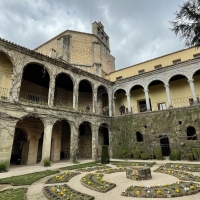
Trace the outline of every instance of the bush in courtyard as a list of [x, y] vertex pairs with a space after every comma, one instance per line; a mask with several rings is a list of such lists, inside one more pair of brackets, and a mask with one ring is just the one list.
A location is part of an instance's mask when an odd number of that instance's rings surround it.
[[193, 154], [191, 153], [187, 153], [187, 160], [192, 161], [193, 159]]
[[47, 159], [43, 161], [44, 165], [44, 167], [49, 167], [51, 164], [50, 160]]
[[156, 159], [162, 160], [163, 158], [162, 152], [161, 149], [155, 149], [154, 151], [154, 155]]
[[7, 167], [7, 165], [4, 161], [3, 163], [0, 163], [0, 172], [5, 172]]
[[180, 150], [175, 149], [173, 150], [172, 151], [169, 157], [170, 157], [170, 160], [180, 160], [181, 156]]
[[141, 157], [142, 151], [140, 149], [136, 148], [137, 149], [133, 149], [133, 155], [135, 159], [140, 159]]
[[142, 153], [141, 155], [141, 159], [144, 160], [151, 159], [152, 158], [152, 154], [150, 153]]
[[110, 159], [108, 150], [108, 146], [104, 145], [102, 147], [101, 163], [103, 164], [107, 164], [110, 163]]
[[192, 150], [194, 157], [195, 160], [200, 160], [200, 148], [193, 148]]

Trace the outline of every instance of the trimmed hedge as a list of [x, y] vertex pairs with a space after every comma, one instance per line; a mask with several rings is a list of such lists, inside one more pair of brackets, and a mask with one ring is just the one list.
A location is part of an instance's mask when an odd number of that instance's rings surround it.
[[180, 150], [175, 149], [173, 150], [172, 151], [169, 157], [171, 161], [172, 160], [180, 160], [181, 156]]
[[142, 151], [139, 149], [133, 149], [133, 155], [135, 159], [140, 159], [141, 157]]
[[192, 150], [195, 160], [200, 160], [200, 148], [193, 148]]
[[142, 161], [143, 160], [150, 159], [152, 158], [152, 154], [150, 153], [142, 153], [141, 156]]
[[155, 149], [154, 151], [154, 155], [156, 159], [163, 160], [163, 157], [161, 149]]

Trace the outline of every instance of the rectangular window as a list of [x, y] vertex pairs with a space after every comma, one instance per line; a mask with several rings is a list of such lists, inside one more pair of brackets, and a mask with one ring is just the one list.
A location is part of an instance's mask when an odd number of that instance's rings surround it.
[[[193, 105], [194, 103], [194, 102], [193, 98], [189, 98], [189, 105]], [[199, 103], [199, 97], [197, 97], [197, 103]]]
[[145, 71], [143, 68], [143, 70], [139, 70], [138, 73], [138, 74], [142, 74], [146, 72]]
[[180, 63], [181, 63], [181, 59], [177, 59], [177, 60], [172, 61], [174, 65]]
[[160, 103], [158, 103], [158, 110], [166, 110], [166, 103], [164, 102]]
[[194, 54], [193, 56], [194, 60], [196, 58], [200, 58], [200, 53], [196, 54]]
[[155, 66], [154, 67], [155, 70], [162, 68], [162, 65], [157, 65]]
[[116, 77], [116, 80], [122, 79], [122, 76], [118, 76], [120, 77]]

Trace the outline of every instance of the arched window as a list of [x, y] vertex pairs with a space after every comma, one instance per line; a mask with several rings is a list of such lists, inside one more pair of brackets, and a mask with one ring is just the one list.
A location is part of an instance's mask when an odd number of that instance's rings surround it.
[[197, 137], [195, 128], [191, 126], [187, 127], [187, 131], [186, 129], [187, 135], [187, 139], [190, 140], [197, 140]]
[[137, 142], [143, 142], [143, 135], [138, 131], [137, 130], [136, 135]]

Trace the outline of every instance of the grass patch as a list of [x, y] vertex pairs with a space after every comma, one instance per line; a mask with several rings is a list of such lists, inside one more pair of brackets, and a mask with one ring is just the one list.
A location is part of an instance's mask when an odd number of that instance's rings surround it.
[[98, 164], [96, 163], [100, 163], [96, 161], [97, 162], [91, 162], [82, 164], [78, 164], [74, 165], [61, 168], [58, 169], [63, 170], [71, 170], [83, 168], [89, 167], [93, 167], [95, 165], [100, 165], [102, 164]]
[[156, 162], [133, 162], [119, 161], [111, 161], [110, 164], [115, 165], [133, 165], [133, 164], [137, 166], [137, 165], [140, 166], [146, 166], [144, 165], [148, 166], [152, 166], [156, 164]]
[[26, 200], [26, 195], [25, 197], [26, 189], [27, 188], [20, 188], [16, 189], [11, 189], [0, 192], [0, 199], [3, 200]]
[[27, 174], [19, 176], [15, 176], [7, 178], [0, 179], [0, 184], [11, 184], [15, 186], [27, 185], [31, 185], [34, 182], [44, 177], [57, 173], [61, 172], [57, 170], [57, 171], [46, 170], [46, 171], [31, 173], [32, 174]]

